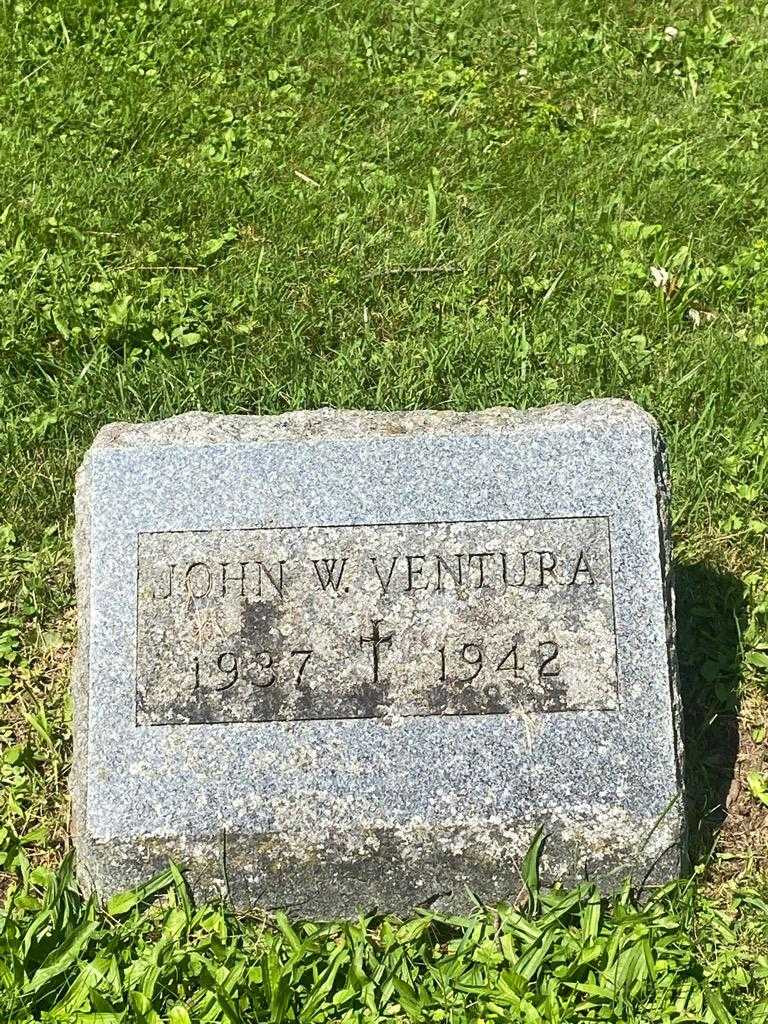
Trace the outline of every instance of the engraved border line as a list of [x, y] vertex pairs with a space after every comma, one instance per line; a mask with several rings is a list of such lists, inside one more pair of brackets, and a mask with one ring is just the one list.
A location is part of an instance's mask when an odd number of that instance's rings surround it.
[[[620, 713], [618, 641], [617, 633], [610, 515], [579, 515], [575, 516], [535, 516], [450, 520], [428, 520], [370, 523], [268, 525], [245, 527], [217, 527], [183, 530], [137, 530], [136, 555], [136, 627], [134, 649], [134, 722], [136, 728], [205, 726], [210, 725], [257, 725], [275, 722], [376, 721], [383, 717], [371, 715], [338, 716], [286, 719], [232, 719], [191, 722], [157, 721], [138, 723], [138, 685], [139, 603], [139, 547], [143, 536], [227, 533], [241, 533], [273, 531], [348, 529], [403, 526], [458, 525], [539, 522], [605, 521], [607, 529], [610, 583], [615, 655], [614, 662], [616, 707], [605, 707], [538, 710], [532, 713], [541, 714]], [[441, 717], [460, 719], [468, 717], [503, 717], [515, 714], [515, 710], [503, 712], [473, 712], [460, 715], [439, 716], [429, 713], [409, 715], [409, 719]]]

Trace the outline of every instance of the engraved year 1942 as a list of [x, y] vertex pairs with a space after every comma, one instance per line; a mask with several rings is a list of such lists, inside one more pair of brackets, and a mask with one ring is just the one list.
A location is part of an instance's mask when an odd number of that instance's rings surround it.
[[493, 644], [489, 645], [479, 638], [440, 647], [441, 682], [463, 684], [472, 682], [483, 673], [510, 673], [512, 678], [530, 681], [533, 676], [539, 680], [558, 677], [561, 671], [559, 663], [560, 647], [554, 639], [547, 639], [532, 643], [518, 642], [506, 645]]

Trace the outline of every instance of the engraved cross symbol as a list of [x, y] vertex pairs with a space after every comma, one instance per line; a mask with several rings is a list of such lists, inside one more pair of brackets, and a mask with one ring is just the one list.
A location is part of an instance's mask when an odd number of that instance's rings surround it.
[[362, 650], [365, 644], [372, 644], [373, 670], [373, 684], [375, 687], [378, 683], [379, 669], [379, 647], [384, 644], [391, 645], [393, 637], [391, 634], [384, 637], [380, 635], [379, 625], [383, 620], [379, 619], [377, 620], [372, 620], [372, 635], [369, 637], [360, 636], [360, 646]]

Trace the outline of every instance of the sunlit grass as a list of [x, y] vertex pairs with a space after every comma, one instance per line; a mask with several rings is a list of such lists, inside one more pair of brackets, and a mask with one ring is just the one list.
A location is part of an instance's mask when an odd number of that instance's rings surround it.
[[0, 1019], [168, 1022], [306, 1020], [758, 1021], [766, 971], [765, 840], [760, 798], [742, 786], [740, 827], [728, 827], [703, 875], [637, 910], [628, 896], [600, 909], [587, 891], [449, 924], [434, 918], [325, 927], [240, 922], [215, 908], [187, 909], [181, 888], [168, 880], [170, 904], [104, 915], [75, 894], [67, 868], [50, 875], [66, 851], [69, 707], [65, 696], [74, 635], [71, 535], [74, 471], [99, 426], [112, 420], [158, 418], [190, 409], [259, 413], [325, 405], [377, 408], [529, 406], [609, 395], [633, 398], [659, 418], [670, 446], [694, 855], [706, 862], [729, 787], [719, 756], [726, 725], [741, 716], [750, 772], [765, 773], [764, 689], [768, 664], [768, 159], [768, 13], [758, 4], [532, 2], [248, 4], [153, 0], [141, 3], [28, 2], [0, 6], [0, 780], [4, 802], [0, 835]]

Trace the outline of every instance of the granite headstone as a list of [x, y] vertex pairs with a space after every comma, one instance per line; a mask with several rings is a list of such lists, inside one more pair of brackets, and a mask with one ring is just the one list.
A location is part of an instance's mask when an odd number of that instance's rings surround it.
[[334, 917], [368, 909], [404, 911], [425, 903], [460, 909], [472, 891], [488, 901], [513, 897], [520, 887], [519, 862], [540, 825], [547, 836], [542, 865], [546, 881], [593, 878], [609, 889], [630, 876], [641, 887], [679, 874], [685, 844], [668, 517], [668, 481], [663, 443], [654, 420], [633, 404], [607, 400], [531, 411], [377, 413], [323, 410], [272, 417], [221, 417], [196, 412], [158, 423], [109, 425], [99, 433], [79, 473], [76, 534], [80, 644], [75, 676], [74, 838], [81, 880], [104, 896], [140, 882], [174, 858], [201, 898], [223, 893], [238, 906], [286, 907], [295, 915]]

